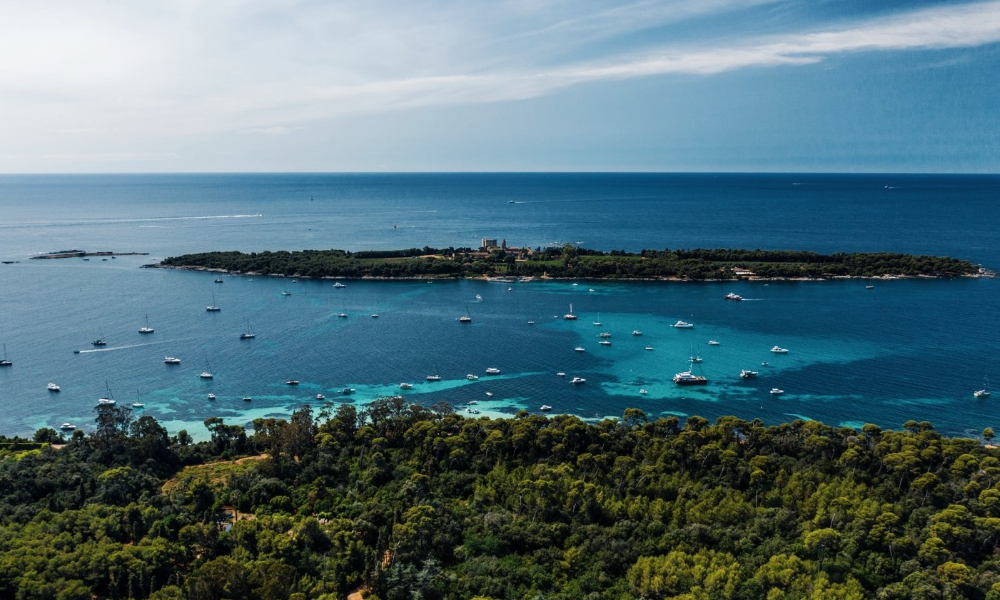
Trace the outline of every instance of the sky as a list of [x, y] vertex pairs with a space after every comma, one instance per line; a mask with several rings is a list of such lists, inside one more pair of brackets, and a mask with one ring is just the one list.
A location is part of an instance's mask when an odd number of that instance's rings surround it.
[[934, 172], [1000, 173], [1000, 1], [954, 2], [883, 0], [369, 0], [169, 0], [154, 3], [129, 0], [0, 0], [0, 173], [509, 171]]

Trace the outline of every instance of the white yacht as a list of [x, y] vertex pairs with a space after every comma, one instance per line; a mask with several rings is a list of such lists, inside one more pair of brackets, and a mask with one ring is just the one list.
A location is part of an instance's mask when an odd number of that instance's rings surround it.
[[356, 388], [346, 387], [341, 390], [342, 395], [350, 395], [356, 392]]
[[644, 395], [648, 394], [647, 390], [643, 389], [640, 389], [639, 392], [640, 395]]
[[281, 290], [280, 295], [285, 296], [291, 296], [292, 294], [291, 292], [287, 291], [282, 291]]
[[213, 393], [208, 393], [207, 395], [207, 399], [210, 400], [214, 400], [216, 399], [216, 395]]
[[648, 351], [652, 351], [653, 349], [654, 348], [650, 345], [646, 345], [648, 346], [645, 346], [644, 350]]
[[61, 390], [60, 386], [54, 383], [48, 383], [47, 386], [48, 391], [53, 392], [60, 392]]
[[599, 344], [604, 346], [608, 346], [612, 345], [612, 342], [609, 340], [605, 340], [607, 339], [599, 341]]
[[685, 371], [676, 374], [672, 379], [675, 384], [680, 385], [704, 385], [708, 383], [708, 381], [706, 377], [698, 375], [694, 375], [689, 371]]
[[379, 318], [379, 314], [377, 313], [373, 313], [372, 315], [371, 313], [371, 318], [375, 319]]
[[769, 393], [772, 395], [776, 395], [775, 396], [784, 394], [784, 390], [777, 388], [772, 388]]
[[[316, 399], [319, 400], [324, 400], [325, 398], [325, 397], [322, 393], [318, 393], [317, 395], [316, 393]], [[340, 286], [343, 287], [345, 286]]]
[[60, 429], [64, 431], [71, 431], [76, 429], [76, 426], [67, 422], [60, 425]]
[[692, 323], [688, 323], [682, 320], [678, 320], [673, 326], [675, 328], [684, 328], [686, 329], [695, 327]]
[[436, 374], [430, 374], [432, 375], [427, 375], [425, 379], [428, 381], [432, 382], [441, 381], [441, 376]]
[[642, 331], [638, 330], [633, 330], [632, 335], [635, 336], [641, 336], [643, 335]]
[[599, 334], [600, 339], [601, 338], [611, 338], [612, 336], [613, 335], [609, 332], [603, 332]]
[[744, 379], [756, 378], [759, 372], [750, 370], [742, 369], [740, 375], [740, 377]]
[[341, 312], [337, 314], [338, 319], [339, 318], [347, 318], [348, 315], [344, 312]]
[[177, 365], [181, 364], [181, 360], [179, 358], [167, 356], [164, 359], [164, 363], [170, 365]]
[[471, 316], [465, 315], [462, 316], [457, 320], [461, 323], [470, 323], [473, 321], [472, 320]]
[[770, 350], [773, 353], [779, 354], [783, 354], [788, 353], [788, 349], [782, 348], [776, 345]]
[[408, 390], [413, 389], [413, 384], [404, 382], [399, 384], [399, 388], [404, 390]]
[[585, 352], [585, 350], [583, 347], [579, 347], [579, 346], [574, 349], [577, 352]]
[[478, 380], [479, 376], [470, 373], [466, 375], [466, 379], [471, 381]]
[[553, 408], [549, 405], [543, 404], [539, 409], [540, 411], [545, 412], [549, 411]]
[[291, 386], [295, 386], [299, 385], [300, 382], [298, 380], [290, 379], [285, 382], [285, 384]]
[[486, 369], [485, 373], [489, 375], [497, 375], [501, 373], [500, 369], [492, 367]]
[[739, 301], [744, 300], [741, 296], [736, 294], [732, 292], [729, 292], [725, 297], [726, 300]]
[[586, 378], [577, 377], [573, 377], [573, 379], [569, 382], [574, 385], [578, 384], [582, 384], [586, 382]]
[[566, 373], [564, 372], [558, 372], [555, 374], [559, 377], [565, 377], [566, 375]]
[[241, 399], [245, 402], [250, 402], [252, 401], [252, 397], [248, 396], [245, 396]]
[[708, 343], [708, 345], [717, 346], [721, 343], [715, 340], [709, 340]]
[[332, 287], [337, 288], [343, 288], [347, 287], [346, 285], [340, 282], [335, 282]]
[[991, 395], [988, 377], [985, 382], [985, 386], [984, 389], [978, 390], [973, 392], [973, 396], [978, 399], [985, 399], [990, 398]]

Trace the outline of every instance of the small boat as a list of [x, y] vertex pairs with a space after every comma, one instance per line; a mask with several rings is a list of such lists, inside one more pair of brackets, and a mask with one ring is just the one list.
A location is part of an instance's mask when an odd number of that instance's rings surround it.
[[154, 332], [154, 329], [149, 326], [148, 319], [148, 314], [145, 318], [145, 326], [139, 328], [138, 332], [141, 334], [150, 334]]
[[3, 358], [0, 362], [0, 366], [12, 366], [12, 361], [10, 361], [7, 355], [6, 344], [3, 344], [4, 354]]
[[319, 400], [324, 400], [325, 398], [325, 397], [322, 393], [318, 393], [317, 395], [316, 393], [316, 399]]
[[341, 394], [346, 395], [350, 395], [356, 392], [355, 388], [346, 387], [341, 390]]
[[477, 301], [482, 301], [483, 299], [480, 294], [476, 294], [475, 298], [476, 298]]
[[248, 396], [245, 396], [241, 399], [245, 402], [250, 402], [252, 401], [252, 397]]
[[220, 284], [223, 283], [223, 280], [218, 278], [214, 280], [214, 283]]
[[543, 404], [539, 409], [540, 411], [545, 412], [549, 411], [553, 408], [549, 405]]
[[213, 393], [208, 393], [207, 395], [207, 399], [210, 400], [214, 400], [216, 399], [216, 395]]
[[426, 375], [425, 379], [432, 382], [441, 381], [441, 376], [436, 374]]
[[64, 431], [71, 431], [76, 429], [76, 426], [67, 422], [68, 423], [65, 423], [61, 424], [59, 428]]
[[585, 352], [585, 349], [582, 347], [577, 347], [573, 349], [577, 352]]
[[214, 376], [211, 370], [210, 365], [206, 357], [206, 365], [207, 369], [198, 376], [203, 379], [213, 379]]
[[343, 288], [347, 287], [346, 285], [340, 282], [335, 282], [332, 287], [337, 288]]
[[593, 288], [590, 288], [589, 287], [588, 292], [594, 292], [597, 291]]
[[715, 340], [709, 340], [707, 345], [716, 346], [720, 345], [720, 342], [719, 342]]
[[494, 396], [493, 392], [486, 392], [485, 394], [488, 398], [492, 398]]
[[744, 379], [756, 378], [759, 372], [750, 370], [742, 369], [740, 375], [740, 377]]
[[603, 332], [599, 334], [600, 339], [601, 338], [608, 338], [612, 337], [612, 334], [608, 332]]
[[404, 390], [408, 390], [413, 389], [413, 384], [404, 382], [399, 384], [399, 388]]
[[602, 325], [600, 317], [600, 312], [598, 315], [598, 319], [595, 321], [593, 323], [594, 326], [602, 326]]
[[285, 296], [291, 296], [292, 294], [291, 292], [287, 291], [282, 291], [281, 290], [280, 295]]
[[645, 346], [644, 350], [648, 351], [652, 351], [653, 349], [654, 348], [650, 345], [646, 345], [648, 346]]
[[469, 380], [478, 380], [479, 377], [476, 375], [471, 373], [466, 375], [466, 379]]
[[292, 379], [286, 381], [285, 384], [291, 386], [295, 386], [299, 385], [299, 381], [297, 380]]
[[138, 402], [134, 402], [130, 405], [134, 408], [144, 408], [145, 406], [145, 404], [137, 401]]
[[480, 412], [479, 410], [469, 407], [467, 407], [466, 410], [467, 413], [474, 414], [479, 414]]
[[647, 390], [643, 389], [640, 389], [639, 392], [640, 395], [644, 395], [648, 394]]
[[471, 400], [467, 402], [467, 405], [474, 405], [478, 404], [478, 401], [476, 400]]
[[725, 297], [726, 300], [739, 301], [743, 300], [743, 298], [739, 295], [732, 292], [729, 292]]
[[246, 331], [240, 334], [239, 339], [244, 340], [251, 339], [255, 339], [255, 332], [253, 331], [248, 319], [247, 317], [246, 322], [247, 327]]
[[87, 258], [84, 258], [81, 260], [85, 261], [89, 261], [91, 259]]
[[677, 328], [683, 328], [687, 329], [695, 327], [692, 323], [688, 323], [682, 320], [678, 320], [672, 327]]
[[496, 375], [501, 374], [501, 370], [497, 368], [492, 367], [485, 369], [485, 373], [488, 375]]
[[565, 377], [566, 375], [566, 373], [564, 372], [558, 372], [555, 374], [559, 377]]
[[526, 322], [528, 323], [526, 324], [530, 325], [534, 325], [536, 321], [530, 320]]
[[222, 310], [216, 303], [215, 297], [213, 291], [212, 298], [212, 303], [206, 307], [206, 312], [218, 312]]
[[181, 360], [179, 358], [167, 356], [164, 359], [163, 363], [170, 365], [177, 365], [181, 364]]
[[339, 318], [347, 318], [348, 315], [344, 312], [340, 312], [342, 313], [338, 313], [337, 316]]
[[689, 370], [675, 374], [672, 380], [676, 385], [704, 385], [708, 383], [707, 377], [693, 375]]
[[91, 342], [92, 345], [96, 347], [104, 346], [108, 345], [101, 330], [101, 335], [96, 339]]
[[48, 383], [47, 386], [47, 390], [51, 392], [60, 392], [61, 390], [60, 386], [54, 383]]
[[699, 363], [703, 362], [703, 360], [700, 356], [697, 355], [689, 357], [689, 362], [694, 363]]
[[761, 366], [769, 366], [769, 363], [765, 361], [761, 363]]
[[873, 289], [874, 287], [874, 285], [866, 285], [865, 288], [868, 289]]
[[973, 396], [978, 399], [985, 399], [990, 398], [991, 394], [990, 389], [988, 378], [986, 378], [985, 382], [985, 386], [983, 389], [979, 390], [973, 392]]
[[635, 336], [641, 336], [643, 335], [642, 331], [638, 330], [633, 330], [632, 335]]
[[779, 354], [783, 354], [788, 353], [788, 350], [780, 347], [778, 346], [774, 346], [770, 351], [773, 353]]
[[371, 316], [371, 318], [375, 319], [379, 318], [379, 314], [377, 313], [373, 313]]
[[599, 344], [605, 346], [611, 346], [612, 344], [612, 342], [608, 340], [603, 340], [599, 341]]
[[296, 279], [294, 279], [291, 281], [293, 284], [298, 283], [298, 280]]
[[772, 388], [769, 393], [772, 395], [776, 395], [775, 396], [784, 394], [784, 390], [777, 388]]
[[580, 384], [584, 384], [587, 380], [585, 378], [577, 377], [573, 377], [570, 383], [576, 385]]
[[466, 315], [467, 316], [462, 316], [457, 320], [462, 323], [469, 323], [473, 322], [471, 317]]
[[563, 319], [568, 320], [577, 320], [577, 316], [573, 313], [573, 308], [571, 303], [570, 305], [570, 309], [568, 313], [563, 316]]

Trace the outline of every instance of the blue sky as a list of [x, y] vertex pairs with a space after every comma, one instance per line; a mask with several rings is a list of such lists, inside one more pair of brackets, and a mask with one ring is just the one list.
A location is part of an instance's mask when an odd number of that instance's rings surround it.
[[0, 172], [397, 171], [715, 171], [1000, 172], [1000, 2], [709, 0], [643, 0], [632, 2], [577, 0], [410, 1], [180, 0], [165, 2], [39, 0], [4, 4], [0, 32]]

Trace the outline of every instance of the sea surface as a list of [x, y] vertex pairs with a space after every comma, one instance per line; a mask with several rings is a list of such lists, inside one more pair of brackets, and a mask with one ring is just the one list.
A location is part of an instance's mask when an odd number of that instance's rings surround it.
[[[29, 435], [38, 428], [68, 422], [92, 430], [95, 404], [109, 389], [119, 404], [144, 403], [135, 413], [153, 415], [173, 433], [183, 429], [204, 438], [203, 420], [214, 415], [241, 425], [263, 416], [285, 416], [303, 404], [352, 402], [360, 406], [380, 396], [399, 394], [426, 405], [445, 400], [470, 417], [536, 412], [544, 405], [588, 419], [619, 417], [628, 406], [661, 415], [760, 418], [770, 424], [805, 418], [853, 428], [869, 422], [896, 429], [908, 419], [929, 420], [944, 434], [976, 436], [985, 427], [1000, 428], [1000, 397], [977, 401], [971, 393], [1000, 378], [1000, 279], [793, 282], [623, 282], [347, 281], [342, 289], [324, 281], [232, 276], [140, 268], [169, 256], [211, 250], [382, 249], [479, 245], [481, 237], [505, 239], [510, 246], [577, 244], [594, 249], [731, 248], [802, 249], [823, 252], [886, 251], [952, 256], [1000, 269], [1000, 176], [709, 174], [233, 174], [229, 175], [124, 175], [0, 176], [0, 260], [16, 262], [0, 265], [0, 340], [14, 366], [0, 369], [0, 435]], [[30, 260], [37, 254], [67, 249], [150, 253], [109, 259]], [[690, 367], [690, 357], [703, 359], [693, 369], [711, 380], [704, 388], [678, 388], [670, 377]], [[740, 380], [741, 368], [760, 371], [757, 380]], [[727, 292], [743, 295], [743, 303], [723, 300]], [[693, 329], [672, 328], [681, 319], [695, 324]], [[166, 355], [181, 358], [181, 365], [164, 365]], [[769, 351], [775, 344], [790, 351], [780, 356]], [[45, 390], [50, 381], [62, 387], [58, 394]], [[137, 333], [147, 320], [154, 334]], [[563, 320], [571, 306], [579, 320]], [[238, 339], [250, 327], [256, 338]], [[611, 346], [597, 344], [606, 331]], [[215, 379], [198, 378], [208, 368]], [[108, 346], [90, 345], [103, 336]]]

